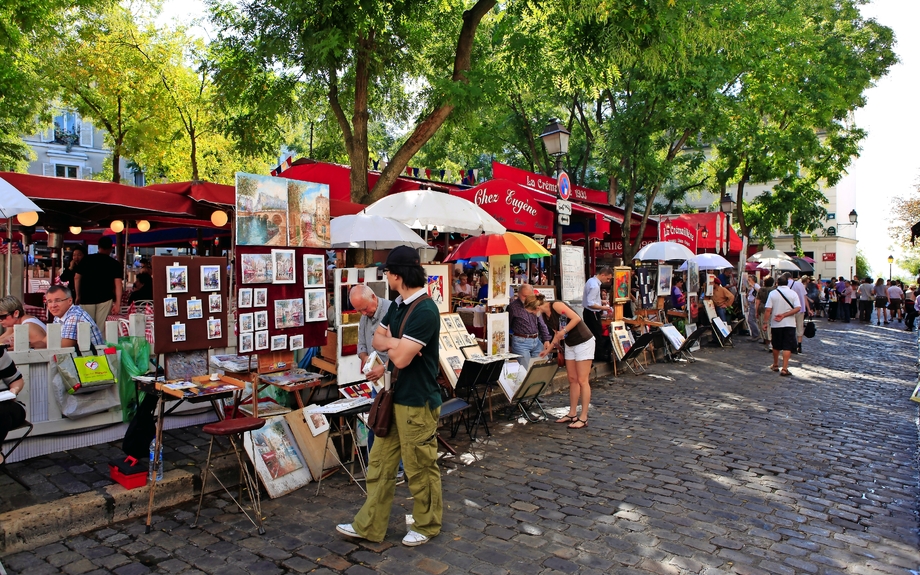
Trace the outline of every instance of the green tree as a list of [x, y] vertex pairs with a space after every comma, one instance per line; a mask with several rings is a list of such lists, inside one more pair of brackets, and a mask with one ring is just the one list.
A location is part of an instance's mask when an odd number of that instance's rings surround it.
[[[861, 278], [868, 277], [872, 277], [872, 270], [865, 255], [859, 248], [856, 255], [856, 275]], [[915, 269], [920, 268], [920, 266], [915, 266]], [[916, 263], [920, 264], [920, 260]]]

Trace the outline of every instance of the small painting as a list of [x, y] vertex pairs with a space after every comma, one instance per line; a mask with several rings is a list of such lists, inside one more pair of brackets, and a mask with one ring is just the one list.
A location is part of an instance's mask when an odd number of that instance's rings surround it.
[[714, 280], [718, 277], [714, 274], [709, 273], [707, 276], [707, 281], [706, 285], [705, 296], [712, 297], [715, 283]]
[[221, 290], [221, 266], [215, 265], [201, 265], [201, 277], [200, 281], [201, 285], [201, 291], [206, 292], [216, 292]]
[[687, 278], [686, 287], [688, 296], [693, 296], [698, 294], [700, 286], [699, 277], [699, 265], [696, 261], [688, 260], [687, 263]]
[[186, 341], [186, 327], [184, 323], [176, 323], [171, 326], [172, 342], [182, 342]]
[[673, 267], [670, 265], [658, 265], [658, 272], [657, 295], [659, 297], [666, 297], [671, 295]]
[[450, 293], [449, 289], [450, 279], [450, 265], [433, 265], [429, 264], [424, 266], [427, 279], [427, 292], [432, 301], [437, 305], [439, 313], [450, 313]]
[[218, 294], [209, 294], [208, 305], [209, 313], [218, 313], [222, 311], [222, 298], [221, 294], [217, 293]]
[[178, 306], [178, 301], [176, 297], [164, 297], [164, 317], [176, 317], [179, 315]]
[[253, 288], [254, 307], [267, 307], [267, 288]]
[[253, 333], [241, 333], [239, 339], [239, 344], [238, 353], [252, 353], [254, 350], [254, 337]]
[[208, 319], [207, 324], [207, 339], [220, 339], [222, 336], [222, 325], [220, 319]]
[[252, 288], [243, 288], [239, 290], [238, 305], [239, 308], [252, 308]]
[[493, 313], [487, 315], [487, 337], [488, 347], [487, 349], [488, 355], [495, 355], [508, 353], [508, 313]]
[[311, 475], [287, 422], [283, 415], [268, 418], [262, 428], [248, 433], [242, 442], [270, 498], [276, 498], [300, 488], [310, 482]]
[[254, 322], [255, 330], [261, 330], [268, 329], [268, 311], [266, 310], [254, 312]]
[[[698, 320], [699, 314], [699, 303], [697, 295], [693, 294], [694, 295], [688, 295], [687, 300], [687, 308], [689, 315], [689, 321], [695, 324]], [[689, 332], [687, 335], [689, 336]]]
[[267, 330], [255, 332], [255, 350], [264, 350], [269, 348], [269, 334]]
[[315, 288], [325, 286], [325, 268], [324, 257], [321, 255], [313, 255], [307, 254], [303, 256], [303, 264], [304, 288]]
[[270, 337], [270, 350], [273, 351], [286, 350], [288, 337], [285, 335], [276, 335]]
[[290, 344], [289, 348], [292, 352], [304, 348], [304, 338], [303, 334], [294, 335], [290, 336]]
[[327, 320], [326, 313], [327, 306], [325, 289], [312, 289], [310, 290], [305, 290], [305, 298], [307, 306], [307, 316], [306, 321], [311, 322]]
[[187, 319], [199, 319], [203, 318], [203, 311], [202, 300], [195, 298], [193, 298], [187, 301]]
[[295, 250], [288, 250], [272, 249], [271, 256], [273, 268], [273, 284], [284, 284], [295, 283], [296, 275], [294, 263], [295, 259]]
[[312, 434], [315, 437], [330, 429], [330, 425], [326, 417], [323, 413], [305, 413], [305, 419]]
[[492, 306], [507, 305], [510, 300], [510, 280], [511, 276], [510, 271], [510, 256], [489, 256], [488, 284], [488, 304]]
[[275, 300], [274, 307], [275, 329], [283, 329], [304, 326], [304, 298], [297, 298], [291, 299]]
[[188, 270], [187, 266], [175, 266], [166, 266], [167, 280], [167, 293], [186, 293], [189, 291], [188, 280]]
[[241, 333], [254, 332], [253, 313], [245, 313], [239, 315], [239, 332]]
[[272, 254], [268, 253], [258, 254], [251, 253], [247, 254], [245, 253], [240, 255], [241, 265], [241, 275], [243, 284], [249, 284], [272, 283], [274, 270], [273, 265]]
[[630, 301], [631, 268], [627, 267], [617, 267], [614, 269], [613, 286], [612, 290], [615, 303], [624, 303]]

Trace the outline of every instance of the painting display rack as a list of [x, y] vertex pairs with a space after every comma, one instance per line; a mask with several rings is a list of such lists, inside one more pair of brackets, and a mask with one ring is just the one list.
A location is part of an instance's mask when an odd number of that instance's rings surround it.
[[634, 375], [641, 375], [646, 371], [644, 366], [639, 359], [639, 355], [645, 352], [648, 346], [652, 344], [655, 336], [655, 332], [650, 332], [641, 335], [637, 338], [628, 351], [626, 352], [621, 360]]
[[476, 406], [477, 412], [468, 429], [471, 440], [475, 440], [478, 428], [481, 424], [487, 436], [491, 436], [485, 416], [485, 404], [490, 395], [492, 386], [500, 376], [505, 359], [501, 357], [484, 356], [476, 361], [465, 360], [455, 388], [456, 394], [466, 393], [465, 400]]
[[[326, 452], [330, 453], [337, 463], [337, 467], [341, 467], [353, 482], [361, 489], [362, 493], [367, 494], [365, 489], [346, 464], [339, 456], [334, 448], [329, 448], [334, 436], [343, 436], [343, 447], [344, 445], [344, 436], [348, 435], [352, 442], [352, 453], [356, 454], [358, 442], [355, 429], [358, 415], [370, 412], [371, 403], [369, 402], [348, 410], [335, 412], [329, 417], [330, 431], [326, 440]], [[358, 453], [356, 458], [366, 478], [367, 469], [363, 457]], [[316, 493], [318, 497], [325, 473], [319, 477]]]
[[[559, 368], [556, 360], [550, 359], [549, 360], [535, 361], [531, 362], [523, 381], [511, 399], [512, 411], [516, 406], [527, 421], [534, 423], [547, 420], [548, 416], [539, 400], [540, 396], [555, 376]], [[539, 411], [538, 415], [533, 415], [534, 407]]]

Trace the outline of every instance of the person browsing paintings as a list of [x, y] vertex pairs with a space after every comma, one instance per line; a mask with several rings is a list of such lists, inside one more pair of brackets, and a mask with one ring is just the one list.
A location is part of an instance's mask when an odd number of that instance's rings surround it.
[[[0, 346], [0, 391], [9, 391], [18, 396], [24, 386], [24, 379], [12, 359], [6, 352], [4, 348]], [[23, 405], [15, 400], [0, 401], [0, 443], [1, 445], [10, 431], [19, 427], [26, 420], [26, 414]], [[0, 463], [4, 463], [4, 456], [0, 452]]]
[[511, 352], [522, 356], [517, 360], [527, 369], [533, 358], [545, 356], [552, 349], [551, 336], [542, 317], [528, 312], [524, 307], [525, 300], [535, 294], [532, 285], [526, 283], [521, 285], [517, 291], [517, 296], [507, 307], [511, 331], [510, 346]]
[[[362, 284], [353, 287], [349, 294], [350, 301], [355, 310], [360, 313], [358, 336], [358, 355], [363, 369], [372, 348], [373, 337], [380, 323], [388, 312], [391, 302], [387, 300], [378, 298], [371, 288]], [[378, 351], [377, 353], [382, 363], [372, 368], [366, 376], [368, 380], [376, 383], [383, 376], [388, 360], [387, 351]]]
[[[550, 342], [552, 347], [557, 347], [564, 350], [565, 364], [570, 394], [570, 408], [567, 415], [555, 421], [557, 423], [568, 423], [568, 429], [582, 429], [587, 427], [588, 411], [591, 395], [589, 377], [595, 349], [595, 339], [592, 333], [574, 310], [564, 303], [546, 301], [543, 295], [530, 295], [524, 302], [524, 307], [527, 311], [544, 319], [548, 328], [554, 333]], [[539, 357], [545, 357], [551, 350], [544, 350]], [[580, 418], [577, 408], [580, 400], [581, 406]]]
[[[765, 314], [770, 318], [771, 336], [773, 352], [773, 362], [770, 369], [775, 372], [779, 371], [780, 375], [787, 376], [791, 375], [788, 369], [788, 365], [792, 352], [797, 349], [796, 328], [796, 316], [802, 308], [798, 296], [794, 290], [787, 286], [781, 277], [780, 285], [768, 295], [765, 306]], [[782, 368], [779, 367], [779, 360], [782, 354]]]
[[7, 296], [0, 299], [0, 324], [5, 330], [0, 335], [0, 345], [7, 345], [12, 351], [14, 338], [14, 326], [19, 325], [27, 325], [29, 329], [29, 347], [35, 349], [43, 349], [47, 347], [47, 329], [43, 321], [25, 313], [22, 302], [14, 296]]
[[437, 307], [428, 297], [418, 303], [405, 323], [402, 337], [396, 337], [412, 303], [426, 294], [427, 278], [416, 249], [401, 245], [390, 252], [384, 266], [389, 288], [400, 294], [374, 332], [373, 346], [376, 350], [388, 352], [391, 373], [394, 367], [399, 369], [397, 380], [394, 384], [394, 410], [389, 430], [385, 437], [377, 437], [371, 449], [366, 481], [367, 499], [351, 523], [337, 525], [336, 530], [346, 536], [380, 542], [384, 540], [395, 494], [397, 467], [401, 457], [413, 502], [414, 523], [402, 541], [405, 546], [422, 545], [440, 533], [442, 522], [442, 489], [437, 457], [437, 428], [442, 400], [437, 378], [439, 371], [438, 363], [440, 318]]
[[54, 323], [62, 323], [61, 342], [61, 347], [77, 347], [78, 324], [84, 322], [90, 324], [91, 344], [98, 346], [104, 345], [104, 339], [98, 327], [93, 319], [81, 306], [74, 304], [70, 289], [63, 286], [55, 285], [50, 287], [46, 294], [45, 301], [49, 311], [54, 317]]

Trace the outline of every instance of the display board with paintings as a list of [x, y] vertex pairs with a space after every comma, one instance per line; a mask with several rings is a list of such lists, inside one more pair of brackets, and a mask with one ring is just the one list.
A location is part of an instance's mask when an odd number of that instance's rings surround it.
[[481, 352], [481, 350], [473, 337], [468, 331], [459, 314], [443, 314], [441, 318], [441, 324], [439, 334], [439, 364], [448, 381], [452, 386], [456, 385], [466, 359], [471, 351], [464, 352], [464, 350], [473, 350]]
[[656, 292], [657, 269], [652, 269], [648, 267], [640, 267], [635, 270], [636, 284], [638, 288], [640, 306], [644, 309], [650, 309], [655, 307], [657, 301]]
[[154, 307], [154, 351], [156, 354], [227, 347], [227, 300], [228, 291], [227, 259], [223, 257], [173, 256], [154, 256], [151, 261]]

